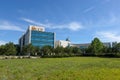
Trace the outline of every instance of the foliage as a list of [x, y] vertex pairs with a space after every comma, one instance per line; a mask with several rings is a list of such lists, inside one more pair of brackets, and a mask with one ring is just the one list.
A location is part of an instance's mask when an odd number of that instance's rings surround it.
[[82, 49], [75, 47], [71, 47], [69, 46], [64, 48], [59, 46], [55, 48], [54, 48], [50, 46], [45, 46], [41, 48], [36, 46], [34, 46], [31, 44], [29, 44], [25, 46], [23, 46], [22, 53], [20, 53], [20, 48], [18, 45], [14, 45], [12, 42], [6, 43], [8, 44], [2, 45], [0, 47], [0, 55], [27, 55], [31, 56], [29, 55], [35, 56], [50, 57], [64, 57], [79, 56], [96, 56], [111, 57], [120, 57], [120, 43], [114, 43], [114, 46], [110, 47], [108, 47], [104, 46], [102, 42], [97, 38], [93, 38], [95, 39], [93, 40], [88, 48], [84, 48]]
[[102, 42], [97, 38], [94, 38], [94, 39], [88, 49], [90, 52], [91, 53], [97, 55], [101, 55], [101, 54], [103, 51], [104, 46]]
[[4, 45], [0, 46], [0, 55], [16, 55], [17, 51], [16, 48], [12, 42], [10, 42]]
[[15, 45], [16, 51], [17, 51], [16, 55], [20, 55], [20, 46], [19, 45]]
[[5, 49], [5, 45], [1, 45], [0, 48], [0, 55], [5, 55], [5, 51], [6, 53]]
[[71, 47], [73, 48], [72, 51], [74, 54], [81, 55], [82, 51], [81, 52], [80, 48], [75, 47]]
[[36, 46], [34, 46], [34, 54], [32, 55], [40, 55], [41, 53], [40, 47]]
[[22, 50], [23, 50], [23, 53], [30, 56], [31, 55], [33, 55], [35, 50], [34, 46], [31, 44], [27, 44], [29, 45], [25, 45]]
[[64, 52], [64, 48], [59, 46], [57, 46], [54, 51], [56, 55], [57, 54], [60, 54]]
[[52, 47], [47, 45], [47, 46], [42, 47], [41, 50], [42, 56], [47, 55], [51, 55], [51, 54], [53, 50], [52, 51]]
[[73, 48], [71, 47], [68, 47], [64, 48], [64, 53], [71, 54], [72, 54], [72, 52]]
[[117, 43], [113, 48], [116, 53], [120, 53], [120, 43]]
[[31, 56], [29, 55], [35, 56], [36, 55], [40, 55], [41, 49], [40, 51], [40, 47], [36, 46], [31, 45], [33, 44], [29, 44], [24, 46], [23, 46], [21, 55], [27, 55]]

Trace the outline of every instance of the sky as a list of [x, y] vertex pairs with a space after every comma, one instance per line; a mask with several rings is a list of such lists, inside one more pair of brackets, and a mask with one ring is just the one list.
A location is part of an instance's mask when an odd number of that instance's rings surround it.
[[69, 37], [70, 41], [73, 43], [79, 44], [80, 43], [89, 43], [96, 37], [97, 37], [103, 42], [111, 42], [115, 41], [120, 42], [120, 0], [0, 0], [0, 45], [3, 44], [10, 42], [15, 42], [13, 43], [18, 44], [18, 41], [20, 37], [24, 34], [29, 25], [34, 25], [41, 26], [45, 27], [45, 28], [47, 32], [55, 32], [56, 34], [56, 40], [64, 40]]

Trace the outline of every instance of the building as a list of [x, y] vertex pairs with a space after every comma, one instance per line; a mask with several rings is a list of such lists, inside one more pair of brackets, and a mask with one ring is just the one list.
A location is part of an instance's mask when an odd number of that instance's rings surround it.
[[64, 47], [69, 47], [71, 43], [69, 39], [70, 38], [66, 38], [66, 40], [61, 40], [55, 41], [55, 48], [59, 46], [60, 47], [66, 48]]
[[70, 46], [70, 42], [68, 41], [63, 40], [59, 40], [55, 42], [55, 48], [59, 46], [59, 47], [63, 47], [64, 48]]
[[[75, 47], [82, 49], [88, 48], [88, 46], [92, 43], [86, 43], [82, 44], [70, 44], [70, 46]], [[104, 42], [103, 45], [107, 47], [112, 47], [112, 44], [109, 42]]]
[[112, 47], [112, 43], [110, 42], [104, 42], [104, 44], [103, 42], [104, 46], [111, 48]]
[[119, 43], [116, 42], [112, 42], [112, 47], [114, 47]]
[[81, 49], [85, 48], [89, 48], [87, 47], [91, 44], [89, 43], [85, 43], [83, 44], [73, 44], [69, 45], [72, 47], [76, 47]]
[[34, 46], [42, 47], [48, 45], [54, 47], [55, 35], [55, 33], [51, 32], [45, 32], [45, 28], [44, 27], [34, 26], [32, 26], [32, 25], [28, 27], [28, 29], [24, 35], [23, 33], [23, 36], [19, 39], [19, 43], [21, 50], [23, 46], [26, 45], [30, 44], [30, 43]]

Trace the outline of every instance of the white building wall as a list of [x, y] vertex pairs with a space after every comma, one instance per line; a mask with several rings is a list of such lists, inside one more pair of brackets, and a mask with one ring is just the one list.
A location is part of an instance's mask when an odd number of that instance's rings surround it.
[[27, 31], [25, 35], [25, 45], [28, 45], [30, 42], [30, 37], [31, 39], [30, 35], [30, 31]]
[[55, 42], [55, 47], [59, 46], [64, 48], [69, 46], [70, 44], [70, 42], [68, 41], [60, 40]]

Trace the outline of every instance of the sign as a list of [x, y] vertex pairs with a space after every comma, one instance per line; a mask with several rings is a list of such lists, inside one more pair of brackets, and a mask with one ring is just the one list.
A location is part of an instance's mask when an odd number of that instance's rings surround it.
[[31, 30], [42, 31], [44, 31], [44, 28], [43, 27], [39, 27], [33, 26], [32, 25]]

